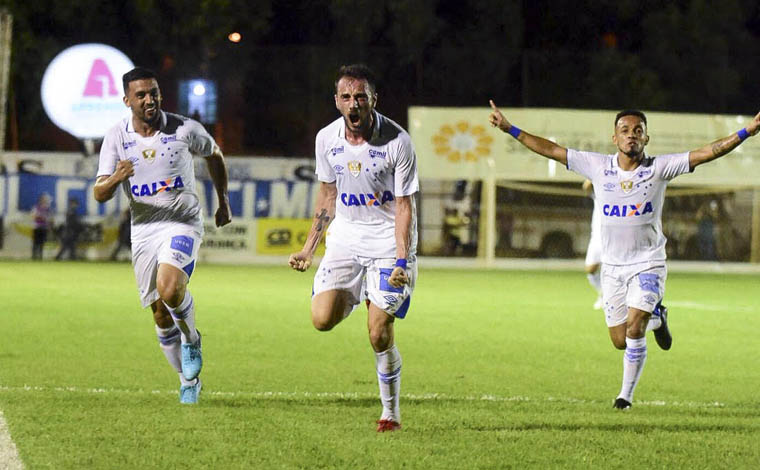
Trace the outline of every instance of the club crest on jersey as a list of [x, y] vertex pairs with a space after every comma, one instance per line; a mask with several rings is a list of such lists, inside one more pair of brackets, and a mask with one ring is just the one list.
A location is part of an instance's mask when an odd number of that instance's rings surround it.
[[625, 180], [620, 182], [621, 187], [623, 191], [623, 192], [628, 193], [633, 189], [633, 181], [629, 180]]
[[386, 190], [381, 195], [379, 192], [374, 194], [368, 193], [353, 194], [349, 193], [342, 193], [340, 197], [342, 203], [346, 206], [380, 206], [395, 199], [391, 192]]
[[354, 177], [357, 178], [361, 172], [361, 162], [357, 161], [350, 161], [347, 163], [350, 174]]
[[167, 180], [159, 181], [148, 184], [132, 185], [130, 189], [132, 194], [136, 197], [148, 196], [152, 196], [165, 191], [171, 191], [179, 188], [183, 188], [184, 184], [180, 176], [178, 176], [172, 180], [172, 178], [168, 178]]
[[603, 215], [611, 217], [628, 217], [641, 216], [653, 212], [653, 204], [648, 200], [646, 203], [616, 205], [618, 204], [605, 204], [602, 209]]
[[151, 163], [155, 160], [156, 153], [156, 149], [146, 149], [142, 151], [142, 154], [144, 158], [144, 159]]

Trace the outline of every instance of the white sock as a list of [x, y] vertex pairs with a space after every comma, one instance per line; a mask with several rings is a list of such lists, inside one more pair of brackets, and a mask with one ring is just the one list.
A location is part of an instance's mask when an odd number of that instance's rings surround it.
[[401, 423], [399, 404], [402, 358], [395, 345], [385, 351], [376, 353], [376, 367], [381, 400], [383, 406], [383, 410], [380, 420], [392, 420], [398, 423]]
[[193, 297], [187, 289], [183, 299], [177, 307], [173, 308], [165, 304], [173, 319], [175, 324], [179, 329], [181, 333], [181, 340], [183, 344], [198, 342], [198, 335], [195, 326], [195, 315]]
[[631, 403], [633, 402], [633, 394], [642, 372], [647, 355], [646, 337], [638, 338], [637, 339], [626, 337], [626, 347], [623, 360], [623, 378], [621, 390], [617, 398], [622, 398]]
[[181, 375], [180, 332], [175, 324], [168, 328], [162, 328], [157, 325], [155, 327], [160, 347], [170, 365]]
[[590, 284], [595, 290], [599, 294], [601, 294], [601, 279], [600, 270], [595, 271], [597, 272], [591, 273], [587, 273], [587, 278]]

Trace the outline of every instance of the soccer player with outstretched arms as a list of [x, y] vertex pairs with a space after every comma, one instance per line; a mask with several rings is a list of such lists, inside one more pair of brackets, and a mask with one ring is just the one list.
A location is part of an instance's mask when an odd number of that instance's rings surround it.
[[649, 141], [646, 116], [639, 110], [624, 110], [615, 116], [612, 140], [618, 149], [616, 153], [608, 155], [565, 148], [546, 139], [523, 131], [509, 122], [492, 100], [489, 123], [513, 137], [533, 152], [556, 161], [591, 181], [601, 222], [601, 251], [603, 308], [613, 345], [624, 352], [622, 387], [614, 403], [614, 408], [625, 409], [632, 407], [634, 390], [639, 380], [647, 356], [646, 331], [653, 330], [656, 341], [662, 349], [669, 350], [673, 341], [667, 325], [667, 310], [662, 304], [667, 274], [665, 245], [666, 241], [662, 228], [662, 212], [665, 189], [668, 182], [679, 175], [693, 171], [698, 166], [724, 156], [760, 130], [760, 112], [740, 131], [698, 149], [682, 153], [654, 156], [646, 155], [645, 148]]

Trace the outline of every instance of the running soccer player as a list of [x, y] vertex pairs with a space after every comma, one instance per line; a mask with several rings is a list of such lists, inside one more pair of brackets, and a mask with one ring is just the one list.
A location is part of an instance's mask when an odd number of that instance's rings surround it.
[[598, 214], [598, 209], [593, 192], [593, 186], [590, 180], [585, 179], [582, 186], [583, 190], [594, 202], [592, 214], [591, 231], [589, 242], [586, 253], [585, 264], [585, 270], [589, 283], [598, 295], [593, 307], [596, 311], [602, 308], [601, 275], [601, 218]]
[[110, 200], [120, 185], [130, 200], [131, 220], [132, 260], [143, 309], [149, 305], [153, 312], [159, 344], [168, 362], [179, 374], [180, 384], [179, 399], [184, 405], [197, 403], [202, 386], [199, 376], [202, 365], [201, 336], [195, 327], [194, 301], [186, 286], [194, 270], [203, 233], [202, 214], [195, 186], [193, 156], [205, 157], [220, 205], [215, 214], [216, 226], [221, 227], [231, 221], [227, 187], [227, 171], [222, 152], [202, 125], [194, 120], [160, 110], [162, 97], [154, 72], [138, 67], [123, 75], [124, 102], [133, 113], [108, 131], [102, 144], [94, 196], [99, 203]]
[[375, 110], [377, 101], [376, 84], [373, 72], [364, 65], [349, 65], [340, 67], [335, 80], [335, 105], [342, 116], [318, 132], [316, 139], [316, 172], [320, 186], [313, 223], [303, 249], [289, 256], [289, 266], [298, 271], [305, 271], [310, 267], [314, 253], [323, 234], [327, 233], [325, 255], [314, 277], [311, 311], [312, 324], [320, 331], [329, 331], [347, 317], [363, 297], [367, 301], [369, 340], [375, 352], [377, 374], [383, 411], [377, 423], [377, 432], [394, 431], [401, 428], [399, 402], [402, 359], [394, 340], [394, 321], [407, 315], [417, 276], [416, 253], [417, 238], [415, 196], [419, 188], [415, 152], [409, 135], [397, 124]]
[[592, 181], [596, 204], [600, 206], [602, 255], [602, 287], [604, 310], [611, 340], [616, 348], [624, 350], [622, 387], [614, 403], [614, 408], [627, 409], [632, 406], [634, 390], [639, 380], [647, 356], [646, 331], [653, 330], [658, 345], [665, 350], [671, 349], [672, 339], [667, 324], [667, 310], [661, 303], [665, 291], [666, 271], [665, 237], [662, 230], [662, 210], [666, 185], [673, 178], [692, 171], [698, 166], [727, 154], [760, 129], [760, 113], [743, 129], [696, 150], [677, 154], [650, 156], [645, 153], [645, 146], [649, 143], [645, 113], [634, 110], [622, 111], [615, 116], [613, 142], [619, 151], [610, 155], [567, 149], [548, 140], [522, 131], [507, 120], [491, 100], [492, 111], [489, 118], [491, 125], [511, 135], [531, 151], [558, 162]]

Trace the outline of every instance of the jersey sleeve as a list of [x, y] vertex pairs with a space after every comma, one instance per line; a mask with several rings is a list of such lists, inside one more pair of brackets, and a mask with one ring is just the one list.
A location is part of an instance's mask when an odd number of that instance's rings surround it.
[[409, 196], [419, 191], [419, 185], [417, 167], [417, 158], [411, 140], [407, 134], [400, 141], [400, 145], [398, 146], [395, 164], [394, 181], [394, 190], [395, 196]]
[[113, 174], [119, 160], [117, 133], [109, 131], [106, 134], [100, 149], [98, 170], [96, 177], [105, 176], [109, 176]]
[[593, 152], [579, 151], [571, 149], [567, 149], [567, 166], [568, 170], [575, 172], [593, 181], [594, 177], [595, 171], [600, 165], [604, 165], [604, 155]]
[[658, 170], [662, 178], [669, 181], [682, 174], [691, 172], [689, 161], [689, 152], [685, 153], [662, 155], [656, 157], [655, 160]]
[[324, 140], [322, 137], [323, 133], [319, 132], [316, 138], [315, 145], [316, 168], [315, 172], [319, 181], [327, 183], [332, 183], [336, 181], [336, 177], [335, 172], [329, 162], [327, 154], [328, 154]]
[[188, 141], [188, 147], [190, 151], [194, 156], [207, 157], [214, 153], [217, 146], [215, 141], [202, 124], [192, 119], [188, 119], [185, 124], [189, 126]]

